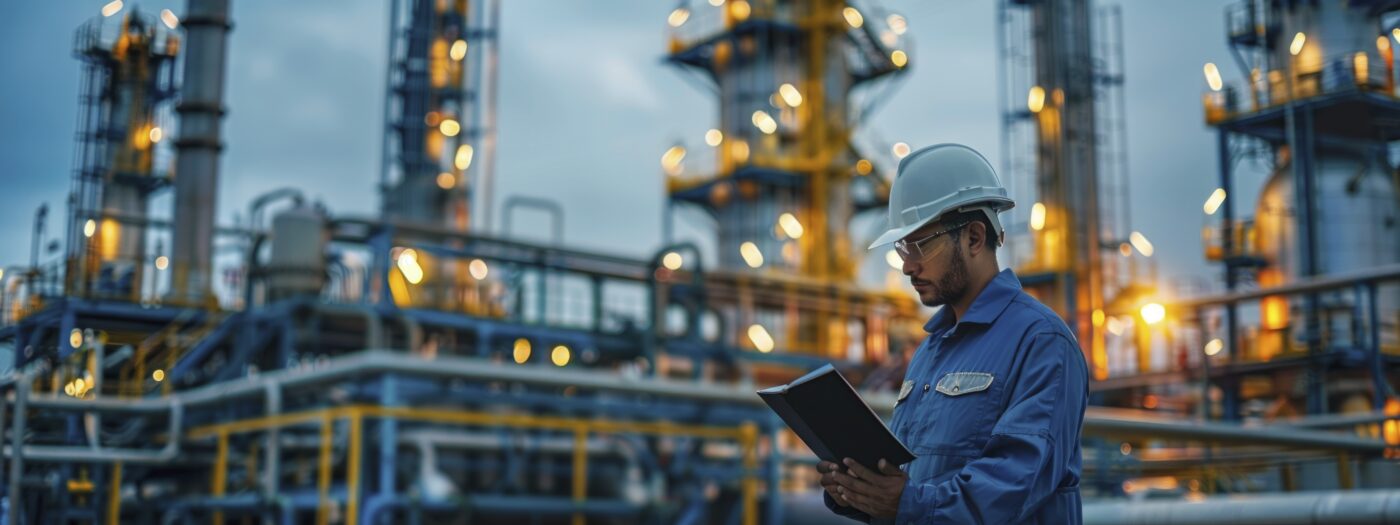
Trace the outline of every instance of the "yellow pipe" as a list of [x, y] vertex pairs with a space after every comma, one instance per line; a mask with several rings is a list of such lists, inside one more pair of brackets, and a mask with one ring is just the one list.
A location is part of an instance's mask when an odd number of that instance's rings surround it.
[[122, 472], [122, 462], [115, 462], [112, 469], [111, 479], [109, 483], [108, 510], [108, 517], [107, 521], [109, 525], [118, 525], [119, 523], [121, 501], [120, 498], [120, 491]]
[[[229, 440], [229, 434], [226, 432], [220, 432], [218, 436], [217, 454], [211, 480], [211, 494], [216, 498], [222, 497], [225, 493], [226, 487]], [[213, 523], [216, 525], [222, 525], [224, 522], [223, 512], [217, 511], [213, 515]]]
[[[488, 425], [573, 431], [575, 436], [573, 497], [576, 502], [585, 502], [587, 491], [587, 466], [586, 441], [589, 433], [635, 433], [668, 436], [678, 435], [738, 440], [743, 451], [745, 471], [742, 485], [745, 525], [757, 525], [757, 426], [751, 421], [738, 428], [680, 424], [662, 421], [644, 422], [601, 420], [520, 414], [505, 414], [405, 407], [384, 407], [369, 405], [350, 405], [202, 426], [189, 430], [191, 440], [214, 435], [220, 439], [220, 458], [216, 466], [215, 496], [222, 495], [227, 455], [227, 439], [230, 434], [251, 432], [318, 421], [321, 425], [321, 441], [318, 477], [319, 502], [317, 512], [317, 524], [325, 525], [329, 520], [333, 421], [348, 417], [350, 425], [350, 442], [348, 451], [346, 521], [353, 524], [357, 519], [363, 440], [363, 418], [370, 417], [465, 425]], [[584, 515], [579, 511], [573, 515], [573, 524], [584, 524]]]
[[350, 427], [350, 440], [346, 473], [348, 489], [346, 507], [346, 524], [358, 524], [359, 491], [361, 474], [361, 454], [363, 438], [362, 425], [363, 420], [362, 409], [353, 409], [349, 417]]
[[[587, 425], [582, 423], [575, 426], [575, 433], [573, 456], [573, 499], [576, 505], [582, 505], [586, 499], [587, 485], [587, 442], [588, 430]], [[572, 525], [585, 525], [585, 517], [580, 508], [572, 516]]]
[[330, 504], [329, 495], [331, 468], [332, 421], [330, 411], [325, 411], [321, 419], [322, 423], [318, 475], [318, 490], [319, 494], [316, 521], [318, 525], [328, 525]]
[[[757, 465], [757, 426], [752, 422], [745, 422], [740, 428], [740, 443], [743, 456], [744, 473], [741, 485], [744, 525], [757, 525], [757, 481], [756, 477]], [[776, 486], [770, 490], [777, 490]]]

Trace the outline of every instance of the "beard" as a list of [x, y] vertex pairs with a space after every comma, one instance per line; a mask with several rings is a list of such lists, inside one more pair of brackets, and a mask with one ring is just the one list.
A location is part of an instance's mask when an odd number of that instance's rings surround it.
[[942, 306], [959, 301], [966, 295], [969, 279], [968, 269], [962, 255], [960, 244], [956, 244], [954, 249], [948, 269], [933, 285], [927, 298], [921, 297], [921, 301], [925, 306], [934, 307]]

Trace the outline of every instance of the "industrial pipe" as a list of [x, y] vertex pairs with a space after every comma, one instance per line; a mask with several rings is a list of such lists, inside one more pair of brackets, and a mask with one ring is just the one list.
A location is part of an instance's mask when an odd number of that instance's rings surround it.
[[1360, 491], [1299, 492], [1253, 496], [1214, 497], [1199, 501], [1141, 501], [1091, 502], [1084, 504], [1084, 524], [1153, 525], [1186, 525], [1227, 523], [1253, 525], [1294, 525], [1335, 524], [1359, 525], [1378, 524], [1400, 524], [1400, 490], [1370, 490]]

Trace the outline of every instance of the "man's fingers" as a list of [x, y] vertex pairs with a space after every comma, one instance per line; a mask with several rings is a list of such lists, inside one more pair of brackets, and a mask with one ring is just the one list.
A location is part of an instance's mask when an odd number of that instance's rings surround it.
[[848, 494], [844, 497], [850, 505], [858, 510], [867, 514], [873, 515], [875, 510], [870, 498], [866, 496], [857, 494]]
[[844, 462], [850, 472], [856, 477], [866, 479], [873, 479], [875, 473], [858, 462], [850, 458], [845, 458]]
[[851, 476], [838, 473], [834, 475], [837, 481], [846, 493], [856, 492], [866, 494], [873, 494], [881, 489], [868, 481], [855, 478]]
[[878, 465], [882, 473], [889, 476], [903, 476], [904, 473], [896, 466], [884, 459], [880, 459]]

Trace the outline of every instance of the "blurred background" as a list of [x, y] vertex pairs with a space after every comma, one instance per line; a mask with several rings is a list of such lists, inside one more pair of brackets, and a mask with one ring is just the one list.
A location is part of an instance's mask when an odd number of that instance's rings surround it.
[[782, 523], [839, 520], [820, 506], [810, 452], [751, 393], [833, 362], [885, 417], [930, 310], [915, 303], [892, 252], [863, 250], [881, 229], [898, 159], [941, 141], [969, 144], [991, 159], [1016, 200], [1000, 260], [1076, 330], [1094, 378], [1084, 435], [1088, 522], [1211, 523], [1224, 513], [1275, 524], [1308, 516], [1382, 522], [1397, 499], [1400, 402], [1393, 388], [1400, 345], [1400, 201], [1393, 143], [1400, 126], [1392, 46], [1400, 42], [1393, 2], [1247, 0], [1138, 3], [1068, 0], [972, 2], [737, 0], [567, 2], [470, 0], [261, 3], [219, 0], [129, 1], [16, 4], [1, 45], [4, 161], [0, 267], [0, 367], [6, 371], [0, 502], [4, 523], [302, 521]]

